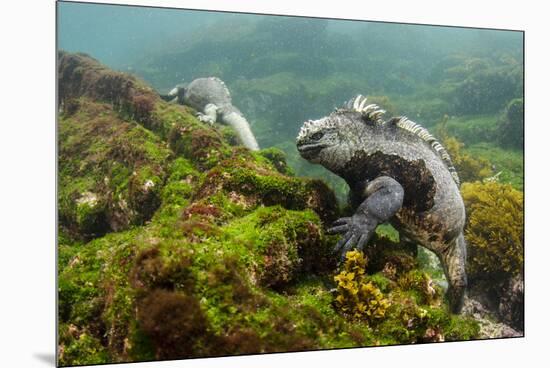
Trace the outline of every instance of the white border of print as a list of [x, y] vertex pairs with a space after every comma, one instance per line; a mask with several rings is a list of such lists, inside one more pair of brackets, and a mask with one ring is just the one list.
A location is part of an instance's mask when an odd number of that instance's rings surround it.
[[[543, 112], [547, 109], [548, 62], [547, 31], [543, 2], [492, 1], [466, 0], [447, 2], [438, 0], [394, 1], [304, 1], [276, 0], [263, 1], [181, 0], [119, 1], [113, 0], [96, 2], [323, 17], [526, 30], [526, 140], [526, 323], [525, 338], [394, 347], [335, 350], [305, 353], [293, 353], [116, 365], [120, 367], [235, 367], [244, 368], [293, 366], [312, 367], [391, 366], [423, 367], [435, 365], [443, 367], [518, 367], [530, 362], [547, 361], [548, 305], [547, 265], [549, 257], [545, 221], [548, 193], [542, 191], [546, 186], [548, 120]], [[51, 0], [13, 0], [2, 4], [0, 14], [2, 94], [0, 157], [1, 161], [0, 192], [0, 242], [2, 249], [0, 265], [1, 295], [0, 310], [1, 342], [0, 367], [29, 367], [54, 366], [55, 334], [55, 159], [55, 2]]]

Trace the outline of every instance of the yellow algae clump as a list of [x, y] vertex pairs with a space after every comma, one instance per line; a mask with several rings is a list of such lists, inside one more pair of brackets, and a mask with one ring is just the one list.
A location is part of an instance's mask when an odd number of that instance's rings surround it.
[[524, 228], [523, 213], [523, 193], [515, 189], [511, 185], [494, 182], [476, 183], [464, 183], [461, 189], [468, 216], [465, 233], [466, 239], [469, 245], [469, 257], [468, 268], [469, 274], [472, 278], [483, 279], [502, 280], [520, 273], [523, 266], [523, 234]]
[[337, 295], [335, 301], [335, 305], [343, 314], [352, 318], [360, 319], [364, 319], [369, 322], [373, 322], [384, 317], [387, 309], [390, 304], [378, 287], [374, 283], [367, 280], [364, 275], [367, 261], [362, 252], [355, 250], [347, 253], [344, 268], [345, 269], [333, 278], [337, 284]]

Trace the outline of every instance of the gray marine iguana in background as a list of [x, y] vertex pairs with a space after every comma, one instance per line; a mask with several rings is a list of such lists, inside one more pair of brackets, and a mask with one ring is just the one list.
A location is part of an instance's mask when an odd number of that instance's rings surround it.
[[422, 245], [433, 252], [439, 257], [449, 284], [447, 293], [452, 311], [458, 314], [462, 308], [467, 280], [465, 269], [466, 255], [466, 245], [463, 234], [465, 219], [465, 210], [459, 189], [459, 179], [447, 152], [426, 129], [404, 117], [395, 117], [383, 122], [382, 116], [385, 111], [373, 104], [368, 105], [365, 97], [359, 95], [326, 117], [304, 123], [297, 138], [297, 147], [302, 157], [313, 163], [318, 163], [346, 180], [350, 188], [350, 203], [356, 210], [352, 216], [338, 219], [327, 232], [344, 234], [333, 251], [340, 252], [342, 259], [351, 248], [362, 250], [369, 240], [378, 224], [389, 222], [399, 231], [401, 240]]
[[201, 121], [211, 123], [218, 122], [232, 126], [243, 144], [251, 150], [259, 150], [258, 144], [251, 130], [248, 122], [240, 111], [232, 104], [230, 92], [223, 81], [215, 77], [195, 79], [185, 87], [182, 85], [178, 85], [170, 91], [167, 96], [160, 96], [166, 99], [170, 99], [175, 102], [187, 105], [198, 111], [198, 117]]

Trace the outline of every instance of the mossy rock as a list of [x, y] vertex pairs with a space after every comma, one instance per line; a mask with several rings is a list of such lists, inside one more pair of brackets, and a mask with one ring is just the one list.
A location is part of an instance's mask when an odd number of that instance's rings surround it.
[[134, 119], [148, 128], [157, 129], [161, 128], [153, 113], [156, 104], [160, 99], [153, 89], [134, 76], [129, 74], [114, 71], [104, 66], [91, 56], [81, 53], [69, 53], [59, 50], [58, 59], [59, 103], [63, 111], [69, 114], [73, 114], [79, 103], [74, 100], [84, 97], [97, 101], [108, 103], [120, 114], [130, 119]]
[[[285, 336], [297, 321], [298, 316], [283, 316], [273, 290], [295, 282], [301, 274], [311, 275], [324, 271], [319, 254], [326, 253], [329, 243], [322, 233], [317, 215], [310, 211], [292, 211], [277, 207], [261, 207], [248, 216], [237, 218], [218, 228], [218, 235], [214, 237], [206, 236], [196, 243], [181, 237], [175, 229], [169, 237], [156, 223], [130, 231], [111, 234], [82, 245], [65, 246], [61, 250], [63, 258], [70, 261], [60, 267], [60, 307], [63, 323], [73, 323], [90, 329], [90, 336], [103, 342], [103, 349], [113, 361], [133, 361], [148, 356], [167, 358], [216, 355], [220, 346], [228, 353], [292, 350], [296, 347], [311, 348], [318, 346], [305, 337], [290, 340]], [[179, 330], [189, 344], [176, 344], [174, 334]], [[264, 313], [277, 313], [281, 315], [277, 321], [263, 320]], [[178, 305], [187, 305], [187, 314], [178, 314]], [[266, 335], [263, 329], [277, 329], [276, 333]], [[261, 342], [250, 346], [257, 336]], [[195, 305], [193, 314], [189, 312], [190, 305]], [[88, 354], [84, 348], [79, 354]]]
[[201, 174], [190, 161], [182, 157], [179, 157], [170, 163], [167, 169], [167, 179], [160, 193], [161, 205], [154, 215], [152, 221], [157, 224], [162, 225], [166, 228], [178, 221], [182, 211], [185, 207], [189, 205], [191, 199], [195, 191], [195, 187], [201, 180]]
[[223, 136], [219, 131], [207, 127], [195, 119], [184, 121], [177, 121], [172, 127], [168, 136], [168, 142], [170, 147], [177, 155], [181, 155], [191, 160], [201, 170], [207, 170], [217, 165], [223, 159], [232, 154], [228, 144], [224, 142]]
[[110, 356], [102, 344], [100, 340], [84, 330], [80, 330], [77, 326], [73, 325], [60, 324], [59, 331], [59, 345], [58, 349], [59, 359], [59, 364], [63, 366], [70, 365], [83, 365], [106, 364], [110, 362]]
[[335, 219], [337, 212], [337, 203], [333, 192], [321, 180], [297, 178], [274, 172], [272, 166], [264, 163], [251, 161], [245, 156], [238, 156], [222, 161], [218, 166], [207, 172], [203, 182], [197, 191], [196, 198], [211, 196], [222, 190], [231, 198], [239, 198], [245, 207], [254, 208], [259, 205], [271, 206], [280, 205], [288, 209], [299, 210], [310, 208], [317, 212], [323, 221], [327, 222]]
[[163, 144], [159, 138], [138, 124], [122, 120], [110, 105], [80, 98], [78, 111], [70, 116], [62, 115], [59, 124], [60, 143], [59, 148], [59, 179], [60, 183], [59, 202], [59, 216], [61, 226], [67, 229], [72, 236], [85, 239], [102, 235], [110, 231], [120, 231], [134, 225], [139, 225], [150, 219], [160, 204], [160, 193], [166, 177], [165, 165], [173, 155]]
[[252, 248], [258, 256], [254, 270], [255, 277], [260, 285], [266, 287], [280, 288], [292, 281], [301, 273], [308, 273], [326, 271], [331, 267], [329, 239], [324, 235], [317, 215], [310, 210], [302, 211], [293, 211], [278, 207], [260, 207], [252, 213], [240, 219], [234, 221], [223, 230], [231, 239]]
[[294, 174], [293, 170], [289, 167], [286, 160], [286, 156], [284, 152], [278, 148], [274, 147], [263, 149], [257, 152], [263, 157], [270, 161], [277, 171], [284, 175], [293, 176]]
[[417, 247], [415, 244], [403, 243], [393, 240], [386, 235], [381, 235], [376, 232], [364, 253], [369, 260], [369, 265], [367, 271], [371, 274], [379, 272], [385, 272], [388, 278], [397, 278], [402, 274], [411, 270], [418, 266], [416, 261]]

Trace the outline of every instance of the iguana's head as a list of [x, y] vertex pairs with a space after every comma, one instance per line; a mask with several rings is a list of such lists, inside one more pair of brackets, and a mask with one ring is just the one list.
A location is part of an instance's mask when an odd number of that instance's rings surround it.
[[370, 139], [380, 123], [380, 118], [384, 111], [378, 109], [377, 105], [367, 105], [365, 97], [359, 95], [345, 104], [343, 108], [338, 109], [329, 115], [318, 120], [309, 120], [304, 123], [297, 137], [297, 149], [302, 157], [313, 163], [318, 163], [337, 174], [350, 160], [354, 152], [361, 148], [364, 141]]
[[183, 104], [186, 86], [186, 85], [182, 83], [178, 83], [172, 90], [171, 89], [167, 96], [171, 98], [177, 98], [177, 102], [181, 104]]
[[317, 163], [322, 165], [331, 171], [336, 172], [348, 161], [353, 145], [364, 130], [364, 124], [360, 123], [356, 123], [351, 115], [359, 115], [356, 113], [349, 112], [349, 113], [336, 112], [328, 116], [317, 120], [310, 120], [305, 122], [302, 127], [297, 138], [297, 148], [301, 156], [312, 163]]

